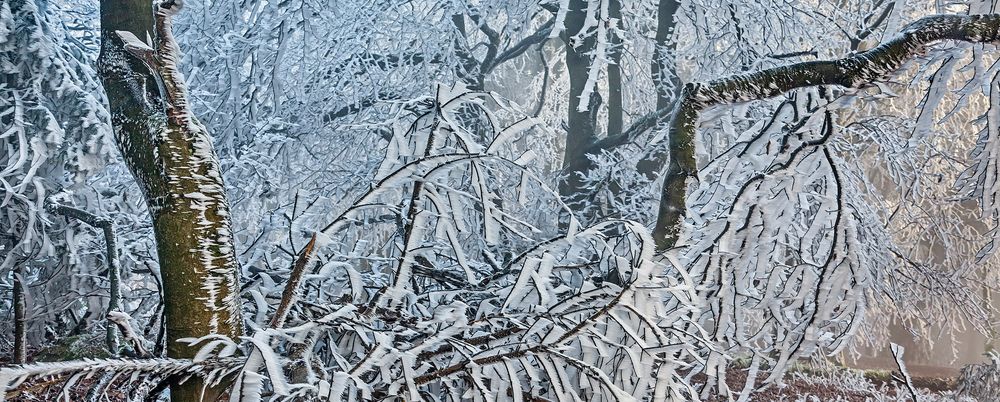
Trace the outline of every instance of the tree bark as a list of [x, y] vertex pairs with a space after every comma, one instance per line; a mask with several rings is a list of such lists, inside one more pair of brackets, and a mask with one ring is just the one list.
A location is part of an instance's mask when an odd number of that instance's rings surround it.
[[[120, 308], [121, 293], [120, 284], [120, 262], [118, 257], [117, 244], [112, 220], [92, 214], [81, 209], [55, 204], [47, 204], [46, 209], [53, 213], [61, 215], [78, 220], [92, 227], [101, 229], [105, 239], [105, 253], [108, 266], [109, 299], [105, 316]], [[117, 356], [119, 351], [119, 340], [117, 336], [116, 325], [108, 321], [106, 332], [106, 346], [112, 356]]]
[[[220, 167], [207, 131], [189, 109], [184, 80], [178, 68], [179, 50], [171, 32], [171, 19], [180, 9], [181, 1], [167, 0], [150, 7], [148, 0], [101, 0], [102, 46], [98, 65], [111, 108], [113, 126], [120, 151], [144, 194], [152, 218], [163, 285], [168, 357], [191, 358], [198, 348], [176, 342], [179, 338], [199, 337], [209, 334], [221, 334], [235, 339], [243, 333], [238, 298], [238, 271], [231, 234], [229, 214]], [[170, 385], [173, 401], [199, 401], [205, 384], [190, 380], [184, 383]], [[221, 394], [227, 384], [204, 389], [204, 400], [213, 400]], [[147, 38], [147, 31], [155, 43], [145, 44], [137, 38]]]
[[[611, 62], [608, 66], [608, 111], [607, 136], [616, 136], [621, 135], [623, 129], [624, 119], [624, 102], [622, 89], [621, 62], [621, 51], [622, 41], [620, 37], [616, 35], [611, 40], [610, 58]], [[617, 28], [622, 29], [621, 0], [609, 0], [609, 17], [614, 20]]]
[[563, 166], [568, 174], [567, 180], [559, 185], [560, 192], [567, 204], [576, 210], [582, 210], [585, 205], [582, 196], [584, 183], [580, 175], [587, 171], [573, 169], [587, 159], [587, 150], [597, 141], [597, 112], [600, 102], [599, 91], [595, 89], [589, 93], [588, 109], [582, 111], [578, 110], [582, 101], [580, 97], [583, 93], [593, 61], [591, 54], [596, 46], [596, 35], [583, 35], [576, 37], [584, 26], [587, 12], [587, 0], [570, 0], [565, 21], [565, 29], [561, 35], [565, 45], [566, 63], [570, 82], [567, 121], [567, 132], [563, 162]]
[[670, 149], [672, 153], [663, 185], [657, 220], [653, 235], [659, 251], [665, 250], [676, 244], [686, 208], [686, 192], [689, 179], [696, 178], [697, 170], [694, 160], [694, 134], [700, 111], [709, 106], [742, 102], [770, 98], [798, 88], [821, 85], [834, 85], [846, 88], [860, 88], [876, 81], [898, 69], [907, 61], [924, 50], [928, 44], [942, 40], [954, 40], [972, 42], [992, 42], [1000, 40], [1000, 14], [968, 16], [943, 15], [926, 17], [908, 25], [894, 38], [869, 50], [836, 60], [803, 62], [720, 79], [704, 83], [685, 85], [671, 115], [669, 123]]
[[14, 320], [14, 340], [13, 363], [18, 364], [23, 364], [27, 362], [27, 340], [26, 333], [25, 300], [23, 280], [24, 272], [24, 265], [23, 262], [16, 265], [13, 274], [13, 291], [12, 289]]

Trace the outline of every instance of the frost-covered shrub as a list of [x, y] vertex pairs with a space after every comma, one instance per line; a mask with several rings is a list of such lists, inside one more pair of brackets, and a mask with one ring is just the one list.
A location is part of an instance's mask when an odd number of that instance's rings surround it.
[[[88, 64], [88, 40], [72, 38], [71, 30], [79, 21], [63, 21], [66, 11], [44, 1], [28, 0], [13, 0], [0, 3], [0, 281], [4, 290], [0, 310], [4, 312], [0, 331], [6, 336], [11, 333], [9, 286], [13, 269], [19, 267], [26, 282], [44, 278], [29, 289], [27, 299], [33, 301], [35, 306], [61, 306], [57, 308], [29, 310], [30, 333], [36, 342], [40, 340], [44, 323], [50, 323], [69, 307], [80, 308], [75, 296], [66, 296], [66, 287], [73, 283], [78, 291], [85, 292], [100, 285], [86, 272], [72, 279], [64, 270], [65, 266], [89, 259], [82, 251], [92, 237], [85, 230], [81, 231], [44, 212], [49, 198], [55, 197], [68, 204], [87, 204], [87, 195], [76, 194], [88, 176], [104, 166], [114, 148], [110, 140], [109, 119], [93, 69]], [[82, 14], [95, 9], [85, 5], [73, 11]], [[0, 342], [0, 350], [6, 352], [7, 342]]]
[[989, 353], [990, 361], [982, 364], [972, 364], [962, 367], [959, 378], [959, 393], [960, 395], [973, 397], [980, 401], [985, 401], [1000, 400], [1000, 357], [995, 353]]
[[114, 372], [146, 378], [197, 375], [215, 378], [236, 373], [232, 400], [363, 400], [396, 396], [403, 400], [521, 400], [534, 398], [598, 400], [625, 400], [642, 397], [691, 399], [695, 393], [688, 381], [688, 363], [697, 360], [707, 343], [694, 319], [699, 313], [692, 284], [679, 265], [654, 257], [654, 245], [645, 227], [629, 221], [609, 221], [581, 228], [555, 193], [517, 161], [527, 150], [516, 145], [517, 139], [533, 133], [534, 122], [506, 111], [502, 100], [486, 94], [440, 87], [436, 96], [399, 104], [397, 117], [386, 124], [391, 134], [386, 156], [368, 191], [346, 209], [333, 215], [305, 208], [298, 226], [316, 235], [298, 251], [290, 271], [252, 271], [249, 287], [251, 335], [239, 341], [213, 336], [189, 341], [202, 347], [193, 361], [164, 360], [71, 362], [60, 365], [39, 365], [3, 370], [5, 386], [44, 374], [91, 372]]

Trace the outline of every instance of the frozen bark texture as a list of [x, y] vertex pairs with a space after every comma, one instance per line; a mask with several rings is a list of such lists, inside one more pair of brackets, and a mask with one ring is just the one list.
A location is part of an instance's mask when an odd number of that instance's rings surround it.
[[[230, 218], [220, 168], [209, 133], [190, 111], [183, 76], [177, 67], [181, 55], [171, 32], [171, 18], [181, 9], [181, 2], [169, 0], [152, 5], [143, 0], [102, 0], [101, 5], [102, 47], [99, 61], [101, 74], [109, 100], [116, 139], [126, 162], [143, 192], [152, 218], [164, 288], [165, 319], [167, 330], [167, 355], [173, 358], [193, 357], [196, 348], [177, 342], [180, 338], [199, 337], [209, 334], [220, 334], [235, 338], [243, 334], [238, 299], [238, 273], [230, 227]], [[173, 400], [197, 400], [201, 385], [192, 380], [172, 389]], [[149, 45], [138, 39], [154, 36]], [[205, 395], [206, 400], [214, 400], [210, 389]]]

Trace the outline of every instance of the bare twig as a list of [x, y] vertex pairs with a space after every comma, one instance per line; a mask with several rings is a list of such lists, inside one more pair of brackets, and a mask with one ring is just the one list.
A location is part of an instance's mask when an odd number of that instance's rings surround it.
[[914, 402], [918, 402], [917, 395], [913, 384], [912, 379], [907, 370], [903, 360], [903, 356], [905, 349], [901, 346], [892, 342], [890, 345], [890, 349], [896, 363], [901, 376], [901, 378], [895, 378], [907, 388], [911, 397]]

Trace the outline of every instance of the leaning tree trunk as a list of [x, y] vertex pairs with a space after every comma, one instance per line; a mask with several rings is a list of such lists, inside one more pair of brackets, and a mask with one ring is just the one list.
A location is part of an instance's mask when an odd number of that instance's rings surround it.
[[[167, 331], [167, 356], [175, 358], [192, 358], [197, 348], [176, 342], [181, 338], [220, 334], [234, 338], [243, 334], [238, 302], [238, 273], [230, 227], [229, 214], [219, 165], [208, 132], [190, 111], [183, 77], [178, 69], [179, 51], [171, 32], [171, 20], [181, 7], [180, 0], [167, 0], [151, 6], [148, 0], [101, 0], [102, 47], [99, 62], [102, 79], [108, 96], [116, 139], [126, 162], [144, 194], [152, 219], [163, 282], [164, 315]], [[173, 401], [198, 401], [204, 384], [190, 380], [182, 384], [172, 384], [171, 393]], [[205, 389], [205, 400], [215, 400], [224, 386]], [[147, 37], [147, 31], [155, 43], [146, 44], [138, 39]]]

